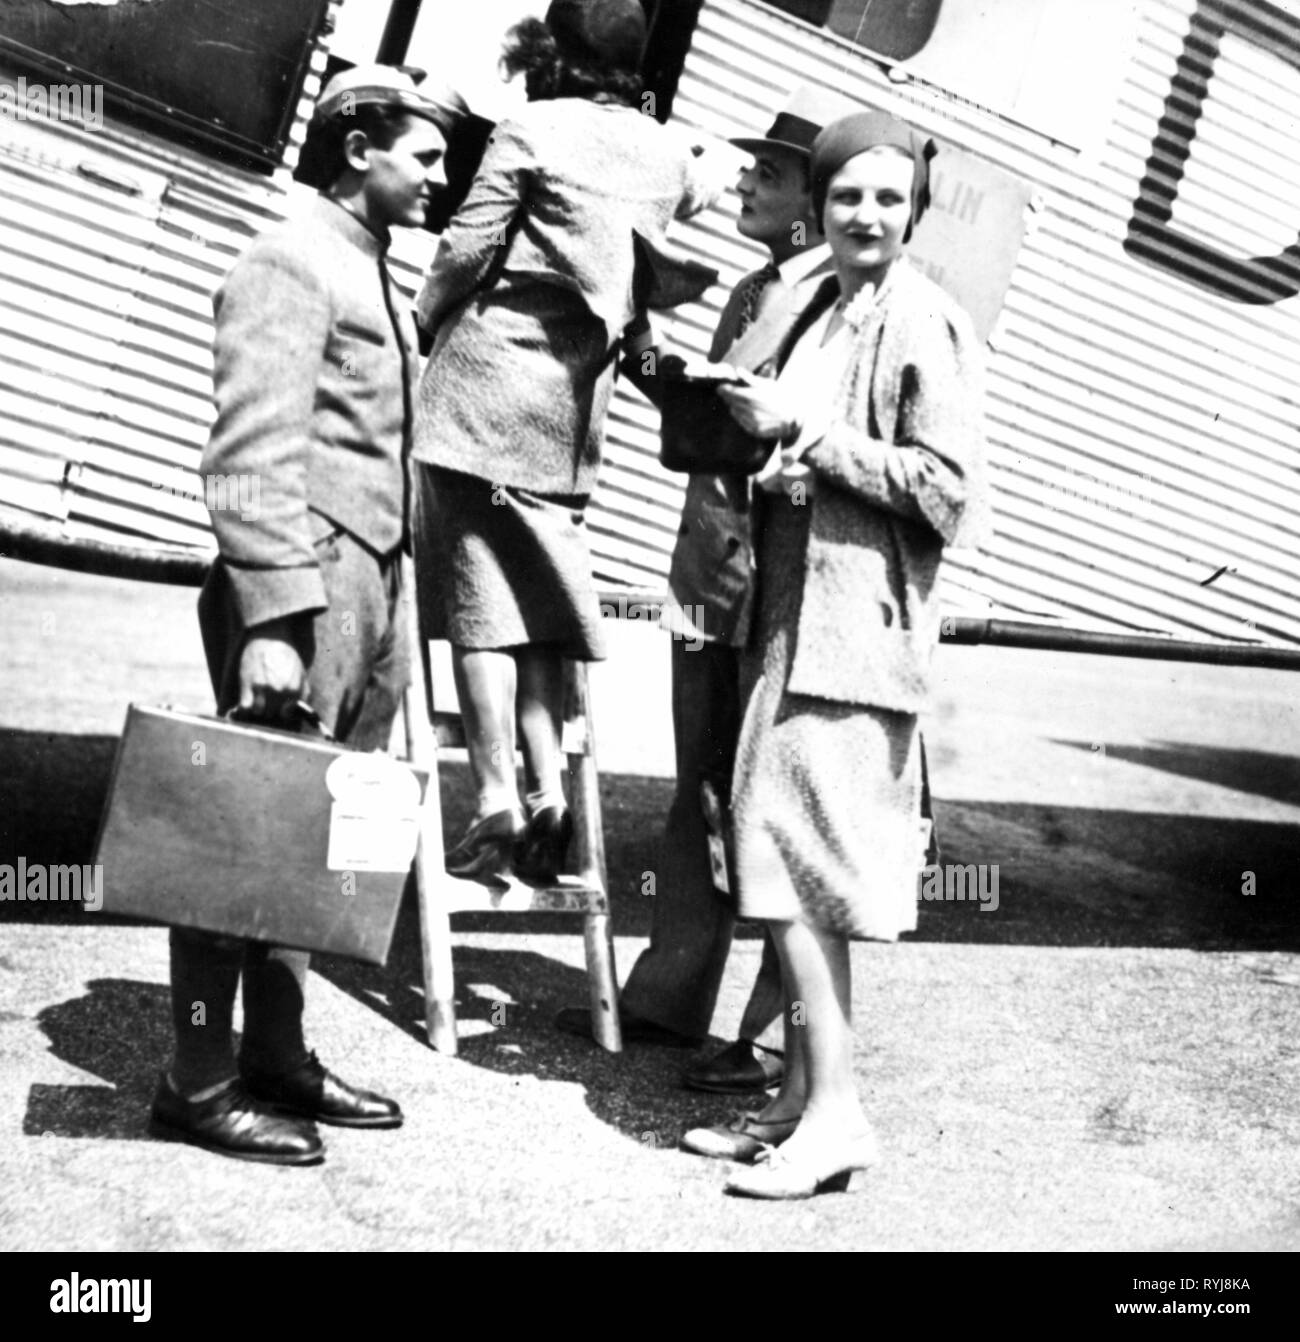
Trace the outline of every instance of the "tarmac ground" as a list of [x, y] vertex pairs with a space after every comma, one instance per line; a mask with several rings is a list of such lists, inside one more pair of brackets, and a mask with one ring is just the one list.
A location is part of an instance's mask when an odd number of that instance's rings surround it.
[[[640, 1046], [614, 1057], [552, 1028], [555, 1009], [586, 999], [581, 922], [559, 915], [458, 915], [454, 921], [462, 1051], [448, 1058], [425, 1046], [414, 908], [405, 906], [386, 967], [321, 958], [309, 984], [309, 1039], [332, 1069], [400, 1098], [408, 1120], [399, 1132], [326, 1131], [327, 1162], [303, 1171], [239, 1163], [148, 1136], [147, 1107], [170, 1045], [166, 932], [59, 905], [0, 904], [0, 1248], [73, 1250], [406, 1249], [1292, 1250], [1300, 1242], [1300, 681], [1291, 673], [947, 646], [939, 652], [940, 696], [926, 727], [944, 862], [999, 867], [999, 906], [926, 901], [917, 932], [897, 945], [855, 944], [856, 1077], [887, 1154], [857, 1192], [782, 1205], [723, 1197], [723, 1167], [676, 1149], [686, 1127], [724, 1120], [738, 1105], [681, 1089], [682, 1051]], [[88, 863], [127, 702], [209, 708], [191, 591], [120, 582], [0, 560], [0, 863]], [[665, 636], [634, 623], [611, 630], [612, 658], [592, 673], [617, 956], [624, 973], [647, 942], [652, 902], [640, 894], [670, 793], [672, 767]], [[760, 954], [755, 928], [736, 939], [709, 1047], [733, 1037]], [[447, 832], [457, 834], [469, 810], [464, 766], [453, 757], [441, 773]]]

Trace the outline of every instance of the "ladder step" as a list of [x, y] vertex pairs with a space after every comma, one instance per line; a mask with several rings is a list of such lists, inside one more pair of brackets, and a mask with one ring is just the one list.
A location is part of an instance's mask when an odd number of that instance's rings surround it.
[[447, 876], [441, 885], [448, 893], [448, 912], [494, 911], [507, 912], [540, 911], [582, 913], [609, 913], [608, 898], [601, 886], [581, 877], [563, 876], [553, 886], [539, 887], [527, 884], [512, 875], [498, 878], [491, 884]]

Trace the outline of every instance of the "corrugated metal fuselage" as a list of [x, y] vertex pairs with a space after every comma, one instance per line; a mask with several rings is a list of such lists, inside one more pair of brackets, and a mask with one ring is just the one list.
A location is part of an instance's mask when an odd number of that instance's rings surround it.
[[[674, 117], [720, 138], [761, 129], [794, 86], [814, 82], [903, 115], [953, 149], [1028, 186], [1023, 235], [989, 345], [988, 424], [998, 512], [998, 535], [986, 553], [952, 557], [945, 606], [957, 614], [1227, 642], [1300, 643], [1296, 373], [1300, 360], [1300, 271], [1295, 260], [1300, 203], [1300, 23], [1272, 5], [1231, 0], [1142, 0], [1125, 34], [1099, 135], [1088, 145], [1071, 142], [922, 77], [908, 78], [844, 40], [750, 0], [706, 0], [678, 89]], [[248, 237], [291, 209], [300, 190], [283, 170], [269, 181], [112, 121], [96, 132], [74, 122], [4, 118], [0, 133], [0, 517], [70, 540], [205, 556], [212, 545], [194, 468], [211, 418], [211, 294]], [[656, 415], [632, 393], [620, 388], [609, 424], [606, 471], [589, 519], [598, 577], [604, 585], [661, 589], [677, 527], [682, 482], [658, 467]], [[760, 258], [734, 231], [734, 196], [677, 232], [678, 242], [722, 271], [723, 285], [665, 325], [669, 340], [702, 351], [728, 286]], [[398, 279], [413, 290], [435, 240], [416, 235], [398, 248]], [[981, 203], [958, 184], [937, 199], [936, 212], [969, 223]], [[316, 49], [293, 136], [299, 143], [326, 57]]]

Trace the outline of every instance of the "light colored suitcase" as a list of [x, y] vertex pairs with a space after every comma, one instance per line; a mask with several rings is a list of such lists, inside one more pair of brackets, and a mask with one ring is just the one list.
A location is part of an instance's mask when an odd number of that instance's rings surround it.
[[353, 752], [318, 738], [218, 718], [131, 705], [118, 751], [94, 861], [101, 866], [104, 911], [311, 950], [331, 952], [381, 965], [387, 957], [403, 890], [414, 856], [430, 775], [384, 754]]

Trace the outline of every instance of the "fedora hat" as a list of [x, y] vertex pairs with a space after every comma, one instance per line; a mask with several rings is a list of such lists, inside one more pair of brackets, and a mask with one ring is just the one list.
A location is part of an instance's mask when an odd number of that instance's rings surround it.
[[806, 155], [810, 153], [813, 141], [825, 126], [862, 109], [861, 105], [842, 95], [813, 85], [804, 85], [794, 90], [786, 104], [777, 114], [766, 136], [733, 138], [730, 143], [752, 154], [774, 147], [795, 151]]

